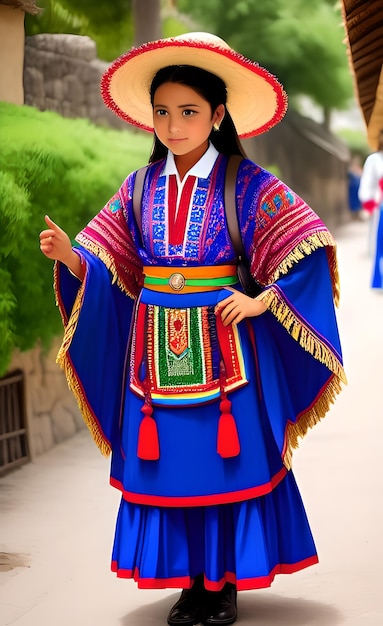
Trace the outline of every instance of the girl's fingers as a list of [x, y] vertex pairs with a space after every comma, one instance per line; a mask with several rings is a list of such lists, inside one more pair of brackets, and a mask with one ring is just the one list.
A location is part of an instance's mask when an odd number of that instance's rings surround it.
[[49, 246], [40, 246], [40, 250], [43, 254], [48, 255], [52, 253], [52, 247], [51, 245]]
[[221, 318], [224, 326], [234, 323], [238, 323], [242, 319], [241, 314], [242, 312], [240, 307], [235, 301], [230, 299], [230, 300], [221, 312]]
[[215, 309], [215, 315], [220, 315], [224, 326], [228, 326], [230, 324], [237, 324], [247, 317], [252, 317], [260, 315], [266, 311], [267, 307], [261, 302], [256, 299], [250, 298], [241, 292], [232, 289], [233, 294], [216, 304]]
[[45, 238], [53, 237], [55, 234], [55, 230], [54, 232], [51, 228], [50, 230], [47, 230], [41, 231], [40, 236], [40, 240], [44, 239]]
[[49, 258], [55, 260], [61, 260], [70, 256], [71, 248], [71, 243], [67, 234], [47, 215], [44, 216], [46, 224], [49, 228], [46, 229], [40, 232], [40, 250]]
[[225, 321], [228, 316], [233, 313], [233, 312], [236, 308], [236, 306], [234, 302], [230, 303], [228, 303], [227, 306], [225, 306], [221, 313], [222, 320]]
[[224, 326], [226, 326], [230, 324], [236, 324], [243, 319], [243, 315], [242, 317], [241, 312], [236, 309], [232, 309], [224, 318], [222, 315], [222, 319]]
[[215, 313], [217, 313], [221, 311], [221, 309], [225, 308], [230, 302], [234, 302], [233, 296], [229, 296], [223, 300], [220, 301], [215, 307]]
[[53, 236], [51, 235], [46, 235], [44, 236], [40, 236], [40, 246], [48, 246], [46, 245], [52, 246], [53, 240]]
[[46, 223], [49, 227], [49, 228], [55, 232], [61, 232], [61, 228], [47, 215], [45, 215], [45, 219], [44, 217]]

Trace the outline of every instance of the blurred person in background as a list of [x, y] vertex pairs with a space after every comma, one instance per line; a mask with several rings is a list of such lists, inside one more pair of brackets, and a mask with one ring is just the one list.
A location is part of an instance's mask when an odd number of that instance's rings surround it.
[[353, 219], [362, 219], [361, 211], [362, 207], [359, 197], [359, 189], [361, 176], [362, 172], [362, 168], [361, 161], [359, 155], [354, 155], [351, 160], [348, 171], [348, 199], [350, 212]]
[[369, 155], [364, 164], [359, 189], [358, 196], [364, 210], [369, 214], [369, 240], [368, 245], [369, 253], [373, 261], [373, 267], [371, 281], [371, 287], [374, 289], [383, 289], [383, 130], [381, 130], [378, 139], [378, 150]]

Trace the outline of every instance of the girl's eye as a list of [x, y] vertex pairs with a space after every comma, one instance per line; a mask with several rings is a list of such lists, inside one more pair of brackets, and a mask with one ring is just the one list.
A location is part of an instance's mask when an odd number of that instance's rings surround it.
[[160, 116], [164, 116], [167, 115], [167, 111], [162, 109], [158, 109], [157, 111], [156, 109], [156, 115]]
[[195, 112], [197, 111], [189, 109], [185, 109], [184, 111], [183, 109], [183, 115], [186, 116], [192, 116], [192, 115], [197, 113]]

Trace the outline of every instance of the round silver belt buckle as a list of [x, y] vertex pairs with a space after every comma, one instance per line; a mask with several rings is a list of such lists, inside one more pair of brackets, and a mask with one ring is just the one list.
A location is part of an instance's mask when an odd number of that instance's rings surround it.
[[185, 277], [180, 273], [173, 273], [169, 278], [168, 282], [170, 287], [175, 291], [181, 291], [185, 286]]

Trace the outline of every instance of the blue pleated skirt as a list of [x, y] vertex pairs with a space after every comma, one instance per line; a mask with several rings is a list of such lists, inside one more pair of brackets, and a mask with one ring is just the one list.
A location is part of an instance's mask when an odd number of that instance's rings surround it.
[[300, 495], [291, 470], [270, 494], [238, 503], [198, 507], [171, 508], [132, 504], [122, 499], [118, 515], [112, 557], [112, 570], [120, 577], [134, 579], [140, 588], [189, 588], [198, 574], [203, 573], [206, 588], [213, 591], [221, 589], [226, 582], [234, 583], [241, 590], [269, 587], [276, 574], [294, 572], [316, 563], [318, 559], [312, 535]]

